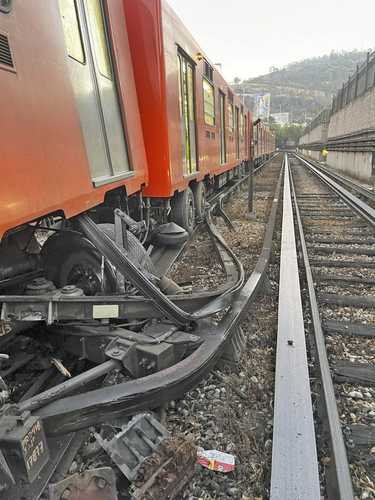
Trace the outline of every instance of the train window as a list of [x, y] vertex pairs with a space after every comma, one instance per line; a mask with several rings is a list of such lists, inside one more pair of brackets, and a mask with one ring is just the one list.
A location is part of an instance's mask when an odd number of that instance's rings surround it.
[[230, 133], [233, 134], [234, 132], [234, 110], [233, 105], [234, 104], [230, 103], [228, 105], [228, 128]]
[[225, 96], [223, 92], [219, 91], [219, 112], [220, 134], [220, 163], [224, 165], [227, 161], [226, 148], [226, 144], [225, 121]]
[[197, 171], [197, 158], [196, 135], [195, 93], [195, 67], [191, 60], [186, 55], [179, 51], [178, 55], [179, 75], [180, 99], [181, 132], [182, 144], [182, 154], [184, 175], [191, 175]]
[[76, 3], [75, 0], [59, 0], [60, 9], [62, 20], [65, 39], [68, 55], [79, 62], [83, 64], [85, 63], [85, 56], [83, 47], [82, 38], [78, 16]]
[[244, 137], [244, 114], [243, 107], [241, 107], [240, 120], [240, 135], [243, 140]]
[[210, 82], [203, 78], [203, 93], [204, 97], [203, 102], [205, 123], [208, 125], [215, 126], [215, 95], [214, 86]]
[[112, 76], [111, 63], [106, 33], [100, 0], [90, 0], [88, 3], [88, 9], [91, 27], [92, 27], [96, 55], [100, 73], [107, 78], [112, 80]]
[[11, 11], [12, 7], [13, 0], [0, 0], [0, 11], [5, 13], [9, 13]]
[[211, 82], [213, 82], [213, 68], [205, 59], [204, 62], [204, 74], [205, 78]]

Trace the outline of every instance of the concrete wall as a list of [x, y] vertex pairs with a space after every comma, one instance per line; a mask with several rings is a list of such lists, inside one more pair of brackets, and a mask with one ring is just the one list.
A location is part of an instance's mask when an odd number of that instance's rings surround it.
[[321, 156], [321, 152], [319, 151], [313, 151], [304, 149], [300, 151], [303, 155], [308, 157], [316, 161], [322, 161], [323, 159]]
[[331, 138], [370, 128], [375, 128], [375, 88], [373, 87], [363, 95], [350, 103], [345, 107], [333, 115], [332, 114], [328, 132], [328, 137]]
[[299, 143], [302, 144], [308, 144], [317, 142], [320, 143], [325, 143], [327, 139], [328, 126], [329, 125], [324, 123], [319, 125], [306, 134], [300, 138]]
[[321, 156], [321, 152], [319, 151], [311, 151], [310, 150], [309, 155], [313, 160], [320, 161], [324, 160], [323, 159]]
[[342, 172], [347, 174], [352, 177], [368, 181], [372, 174], [372, 152], [350, 152], [328, 151], [327, 165]]

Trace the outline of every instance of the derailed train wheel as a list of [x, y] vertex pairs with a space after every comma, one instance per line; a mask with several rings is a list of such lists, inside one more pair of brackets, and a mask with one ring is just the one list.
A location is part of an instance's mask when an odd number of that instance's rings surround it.
[[194, 229], [195, 225], [195, 204], [194, 195], [190, 187], [189, 187], [184, 191], [176, 194], [172, 201], [172, 208], [170, 216], [170, 220], [174, 222], [185, 229], [190, 233], [192, 233]]
[[48, 239], [43, 248], [42, 253], [46, 274], [48, 279], [54, 282], [55, 286], [61, 288], [67, 285], [74, 285], [82, 289], [87, 296], [94, 296], [102, 293], [111, 294], [116, 291], [116, 278], [111, 266], [107, 263], [102, 267], [102, 256], [92, 244], [80, 234], [71, 232], [65, 232], [53, 236]]
[[197, 220], [201, 220], [200, 221], [204, 219], [206, 215], [206, 211], [207, 197], [205, 184], [203, 182], [199, 182], [193, 186], [194, 201], [195, 201], [196, 216]]
[[[102, 294], [110, 295], [123, 288], [125, 280], [118, 277], [112, 267], [106, 260], [102, 269], [102, 255], [82, 234], [70, 232], [63, 232], [48, 239], [42, 251], [47, 277], [59, 288], [69, 285], [74, 285], [82, 289], [87, 296]], [[128, 231], [127, 236], [128, 247], [126, 251], [128, 256], [138, 268], [150, 274], [154, 274], [154, 265], [142, 244], [133, 234]], [[114, 241], [115, 237], [114, 224], [98, 224], [99, 228]]]

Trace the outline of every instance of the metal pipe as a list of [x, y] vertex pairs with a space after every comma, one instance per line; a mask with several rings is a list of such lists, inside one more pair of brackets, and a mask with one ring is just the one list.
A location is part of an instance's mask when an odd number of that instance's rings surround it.
[[116, 368], [121, 369], [123, 364], [116, 360], [109, 360], [65, 382], [47, 390], [29, 399], [22, 402], [18, 407], [21, 412], [26, 411], [33, 411], [64, 396], [71, 394], [73, 392], [82, 388], [89, 383], [107, 374]]
[[248, 212], [249, 214], [253, 214], [254, 210], [254, 164], [252, 159], [250, 159], [249, 162], [249, 172], [248, 193]]

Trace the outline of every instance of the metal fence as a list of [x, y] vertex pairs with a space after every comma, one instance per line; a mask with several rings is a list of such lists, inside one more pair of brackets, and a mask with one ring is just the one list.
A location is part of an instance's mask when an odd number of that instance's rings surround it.
[[333, 99], [332, 108], [332, 114], [336, 113], [351, 102], [365, 93], [371, 88], [375, 86], [375, 51], [371, 53], [368, 51], [366, 61], [361, 65], [357, 65], [356, 71], [341, 88], [338, 93]]
[[330, 120], [331, 113], [331, 109], [326, 108], [328, 109], [325, 109], [314, 118], [303, 131], [303, 135], [307, 134], [317, 127], [318, 126], [324, 124], [328, 124]]

